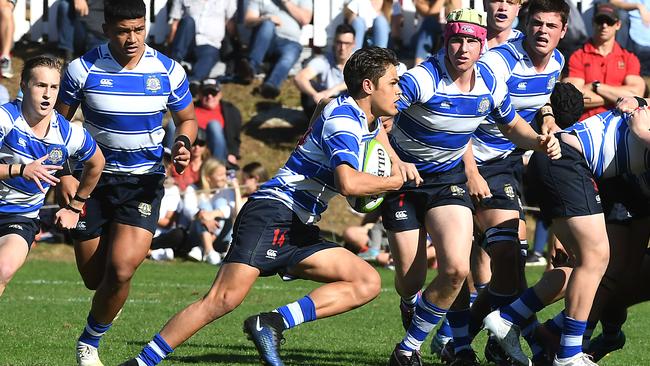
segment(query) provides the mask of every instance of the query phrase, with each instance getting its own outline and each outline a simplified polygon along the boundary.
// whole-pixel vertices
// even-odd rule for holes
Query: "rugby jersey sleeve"
[[[350,115],[345,115],[337,114],[324,121],[322,136],[323,152],[329,160],[331,168],[334,168],[342,164],[347,164],[355,169],[359,170],[359,162],[360,144],[362,133],[361,122]]]
[[[70,63],[67,68],[62,80],[58,98],[60,100],[65,104],[70,106],[79,104],[84,98],[83,90],[85,83],[85,81],[89,73],[89,67],[84,62],[83,58],[77,58]]]
[[[94,155],[97,146],[95,141],[86,129],[76,124],[70,123],[70,135],[66,145],[69,156],[75,160],[80,162],[84,162]]]
[[[5,137],[7,136],[13,127],[13,123],[14,119],[7,109],[11,107],[11,103],[8,103],[0,107],[0,147],[2,147],[4,142]]]
[[[171,88],[171,92],[167,101],[167,105],[171,111],[176,112],[184,109],[192,103],[192,96],[189,90],[189,83],[185,72],[178,62],[172,60],[170,68],[168,71],[169,75],[169,80]]]
[[[400,77],[399,82],[399,86],[401,90],[400,98],[397,103],[397,107],[399,111],[405,110],[411,105],[419,102],[424,103],[426,102],[434,96],[437,82],[433,68],[426,67],[432,65],[427,60],[426,65],[422,64],[417,66],[409,70]]]

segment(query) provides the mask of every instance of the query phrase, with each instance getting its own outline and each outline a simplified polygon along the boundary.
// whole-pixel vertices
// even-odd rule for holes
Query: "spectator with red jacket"
[[[612,108],[619,97],[644,95],[645,84],[640,74],[640,63],[638,58],[632,53],[622,48],[615,39],[616,33],[621,28],[621,22],[617,8],[609,3],[598,4],[593,17],[593,25],[594,33],[591,39],[571,56],[569,62],[569,75],[566,81],[576,86],[583,94],[585,98],[585,111],[580,120],[584,119]]]

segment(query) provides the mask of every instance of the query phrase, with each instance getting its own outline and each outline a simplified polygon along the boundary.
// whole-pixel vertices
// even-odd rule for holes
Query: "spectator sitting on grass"
[[[242,196],[245,201],[248,197],[256,191],[261,184],[265,182],[269,179],[269,175],[267,171],[261,163],[257,162],[252,162],[242,167],[242,185],[244,189]]]
[[[354,30],[349,24],[340,24],[335,31],[334,42],[332,48],[332,52],[324,56],[320,55],[313,58],[301,71],[297,73],[294,79],[294,83],[301,93],[301,104],[305,113],[308,118],[312,116],[316,108],[317,103],[324,98],[336,97],[342,92],[348,90],[343,79],[343,69],[345,64],[351,55],[354,49],[355,41]]]
[[[186,191],[183,204],[185,216],[193,218],[189,234],[191,243],[201,245],[193,247],[188,256],[196,260],[200,259],[214,265],[221,263],[221,256],[218,251],[225,252],[232,234],[232,221],[239,190],[234,188],[228,180],[225,165],[213,158],[209,158],[202,164],[199,184],[190,186]],[[200,258],[198,253],[203,253]]]

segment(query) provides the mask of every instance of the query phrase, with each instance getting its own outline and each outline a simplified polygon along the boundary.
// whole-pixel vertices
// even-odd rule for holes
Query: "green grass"
[[[84,324],[92,292],[85,289],[70,257],[53,261],[47,245],[36,247],[34,255],[18,273],[0,300],[0,365],[74,365],[74,344]],[[287,341],[282,351],[286,365],[385,365],[394,345],[403,335],[396,304],[397,298],[393,289],[393,272],[379,268],[383,283],[382,293],[376,300],[357,310],[335,317],[304,325],[285,333]],[[213,266],[179,261],[170,263],[153,263],[148,261],[139,269],[133,284],[130,297],[122,315],[103,339],[100,351],[104,365],[115,365],[137,354],[140,350],[173,314],[205,293],[213,279],[217,269]],[[245,318],[260,311],[266,311],[299,298],[317,285],[307,281],[282,282],[278,277],[260,278],[244,303],[232,313],[206,327],[174,352],[164,364],[171,365],[257,365],[257,355],[253,346],[244,336],[241,326]],[[650,307],[642,304],[632,309],[625,329],[628,336],[628,343],[624,351],[608,356],[600,365],[649,365],[650,358],[645,351],[648,347],[646,321]],[[430,354],[427,341],[423,348],[426,365],[438,364]],[[542,314],[540,319],[545,319],[561,309],[557,303]],[[481,333],[475,344],[475,350],[482,350],[486,336]],[[542,274],[540,269],[529,270],[529,278],[534,281]]]

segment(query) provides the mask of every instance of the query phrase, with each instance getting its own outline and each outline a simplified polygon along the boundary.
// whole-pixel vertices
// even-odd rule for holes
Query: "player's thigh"
[[[426,247],[426,232],[422,229],[409,230],[398,232],[387,231],[388,240],[390,249],[395,265],[396,275],[403,277],[409,273],[418,272],[426,272],[426,262],[427,258]]]
[[[440,270],[447,268],[453,268],[465,270],[469,271],[469,263],[472,241],[473,227],[472,214],[471,210],[467,207],[459,205],[445,205],[429,209],[425,217],[425,222],[427,230],[431,237],[434,247],[435,245]]]
[[[519,212],[514,210],[486,208],[477,208],[475,215],[482,231],[484,231],[492,227],[505,227],[518,229],[519,223]]]
[[[111,230],[110,242],[108,247],[109,253],[109,265],[114,268],[119,275],[130,276],[146,257],[146,255],[150,247],[153,236],[151,232],[143,228],[119,223],[113,223]]]
[[[602,213],[590,215],[558,218],[553,219],[553,229],[555,234],[563,245],[569,250],[577,256],[582,256],[586,254],[591,254],[601,256],[609,256],[609,246],[604,216]]]
[[[29,251],[29,247],[25,239],[16,234],[10,234],[0,237],[0,282],[7,282],[24,263]]]
[[[339,247],[322,249],[304,259],[289,269],[289,274],[302,278],[324,283],[328,283],[341,281],[348,282],[380,282],[379,276],[376,270],[366,262],[346,249]]]

